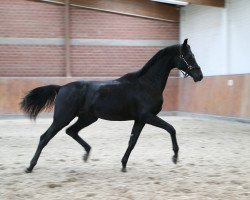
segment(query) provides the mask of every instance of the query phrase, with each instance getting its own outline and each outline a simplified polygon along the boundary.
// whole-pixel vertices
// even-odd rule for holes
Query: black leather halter
[[[187,76],[191,76],[187,73],[194,69],[200,69],[200,67],[196,66],[198,67],[195,67],[191,65],[190,66],[184,57],[181,51],[181,49],[179,49],[179,54],[180,52],[179,59],[180,57],[179,64],[181,59],[182,60],[183,60],[186,65],[188,69],[188,71],[186,72],[180,69],[179,68],[179,65],[178,67],[179,71],[180,70],[184,76],[184,78],[189,77]]]

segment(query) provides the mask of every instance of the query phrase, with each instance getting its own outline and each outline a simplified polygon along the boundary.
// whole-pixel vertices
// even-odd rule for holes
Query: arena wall
[[[110,12],[106,12],[90,9],[75,7],[71,6],[69,11],[70,15],[70,36],[71,48],[70,52],[71,68],[71,73],[73,77],[88,77],[90,76],[107,77],[119,76],[132,71],[137,70],[143,66],[157,51],[167,46],[178,43],[179,33],[179,23],[126,15]],[[65,21],[64,5],[47,3],[39,1],[13,0],[14,1],[2,0],[0,6],[1,12],[0,25],[1,23],[0,34],[0,77],[58,77],[65,76],[66,72],[65,65],[65,50],[64,41]],[[174,71],[172,76],[178,76],[178,72]]]
[[[250,1],[240,0],[237,1],[233,0],[225,0],[225,8],[197,5],[190,5],[181,9],[180,26],[180,39],[183,40],[189,37],[189,42],[196,57],[204,72],[204,76],[243,74],[250,73],[250,66],[249,61],[250,53],[249,49],[250,15],[249,8],[250,10]]]
[[[24,94],[32,88],[48,84],[64,84],[75,80],[104,79],[108,79],[115,78],[129,72],[137,70],[143,66],[158,50],[178,42],[179,35],[178,10],[174,10],[163,17],[169,17],[173,20],[159,20],[148,17],[146,15],[151,13],[147,5],[147,11],[144,17],[136,15],[137,10],[132,7],[127,8],[135,12],[131,15],[114,12],[107,12],[94,9],[88,9],[71,6],[69,11],[70,17],[70,36],[71,48],[70,52],[71,70],[72,78],[65,78],[66,73],[65,64],[65,46],[64,42],[65,32],[65,11],[63,5],[50,3],[46,3],[39,1],[13,0],[14,1],[3,0],[0,5],[1,15],[0,22],[1,26],[0,31],[0,91],[3,95],[0,99],[0,113],[20,113],[19,107],[19,103]],[[177,102],[175,98],[177,93],[177,88],[175,82],[170,81],[169,86],[174,93],[168,99],[166,106],[171,110],[176,110]],[[158,12],[159,5],[154,7],[155,18],[161,17],[162,11]],[[178,71],[176,70],[171,73],[171,76],[179,76]],[[139,1],[142,6],[144,1]],[[140,7],[140,13],[144,10]]]
[[[248,50],[250,25],[249,27],[249,16],[250,1],[238,0],[240,1],[229,0],[225,0],[225,7],[215,7],[200,5],[190,5],[181,9],[180,22],[180,39],[182,42],[185,38],[189,38],[189,43],[198,63],[201,67],[205,77],[201,83],[197,84],[193,84],[191,80],[187,81],[182,79],[179,81],[178,98],[178,111],[230,116],[243,117],[250,117],[250,98],[249,94],[250,72],[250,67],[249,62],[250,52]]]
[[[200,82],[196,83],[190,78],[185,79],[181,78],[169,78],[167,85],[164,92],[164,100],[163,111],[177,111],[207,114],[225,116],[248,118],[250,117],[250,84],[249,86],[250,79],[250,75],[228,75],[224,76],[212,76],[206,77]],[[0,94],[5,94],[0,97],[0,113],[11,114],[20,114],[19,103],[24,94],[35,87],[51,84],[57,84],[62,85],[73,81],[82,80],[82,78],[20,78],[0,78]],[[85,78],[85,80],[93,80],[93,78]],[[95,80],[99,80],[104,78],[95,78]]]
[[[18,104],[25,93],[35,87],[50,84],[63,84],[77,80],[109,79],[117,77],[125,73],[139,69],[160,49],[166,46],[177,43],[179,39],[179,25],[178,20],[173,22],[152,19],[112,12],[108,12],[76,7],[70,7],[71,45],[71,66],[72,78],[66,78],[65,61],[65,49],[64,42],[65,30],[64,5],[43,3],[36,1],[15,0],[11,1],[2,0],[0,6],[1,15],[0,22],[0,91],[1,95],[0,102],[0,113],[20,113]],[[239,117],[250,117],[250,96],[249,89],[250,75],[224,75],[228,72],[233,73],[249,72],[246,60],[249,56],[247,51],[240,51],[242,59],[238,67],[235,56],[228,60],[228,56],[235,53],[235,49],[242,49],[234,45],[242,44],[244,49],[247,43],[237,41],[237,39],[244,39],[249,26],[242,26],[241,37],[235,37],[238,29],[235,28],[236,20],[242,22],[240,9],[243,13],[243,16],[247,16],[242,1],[235,2],[228,0],[225,8],[219,8],[190,5],[181,10],[180,40],[188,37],[194,53],[206,76],[201,83],[194,83],[191,79],[173,78],[179,76],[178,71],[174,70],[168,82],[164,95],[165,102],[162,111],[179,111]],[[223,50],[232,39],[230,51]],[[226,34],[227,29],[231,34]]]
[[[33,88],[42,86],[50,84],[54,84],[63,85],[70,82],[75,81],[82,80],[84,79],[80,78],[65,78],[67,77],[62,78],[58,77],[59,78],[21,78],[18,77],[14,78],[0,78],[0,94],[5,94],[0,97],[0,114],[21,114],[21,109],[20,111],[19,103],[26,93]],[[178,101],[177,97],[178,91],[178,78],[170,78],[164,93],[164,97],[166,100],[163,107],[164,110],[173,111],[177,110]],[[102,78],[86,78],[84,80],[109,80]]]
[[[192,79],[179,79],[178,100],[178,106],[177,110],[179,111],[197,113],[215,115],[235,117],[250,118],[250,77],[249,73],[244,75],[235,75],[213,76],[208,76],[204,78],[201,82],[194,83]]]

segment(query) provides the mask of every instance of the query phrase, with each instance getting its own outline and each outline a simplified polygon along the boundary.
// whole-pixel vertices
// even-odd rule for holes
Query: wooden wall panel
[[[4,94],[0,99],[0,114],[21,114],[22,112],[20,109],[19,103],[26,93],[34,88],[51,84],[63,85],[73,81],[84,80],[81,78],[38,78],[0,78],[0,93]],[[164,103],[164,109],[168,111],[176,111],[178,100],[177,102],[178,90],[177,92],[178,86],[178,78],[170,78],[164,93],[164,97],[166,100]],[[92,80],[108,80],[108,78],[104,79],[105,78],[84,78],[85,81]]]
[[[83,80],[79,78],[59,78],[53,77],[55,78],[0,78],[0,94],[4,94],[0,99],[0,114],[12,114],[17,113],[21,114],[23,112],[20,110],[20,106],[19,104],[21,100],[27,93],[29,91],[37,87],[43,86],[51,84],[58,85],[63,85],[74,81]],[[90,80],[86,78],[85,78],[84,80]],[[99,79],[94,79],[97,80]]]
[[[250,117],[250,84],[249,86],[250,77],[249,73],[244,75],[214,76],[206,77],[200,82],[196,83],[190,78],[185,79],[181,78],[169,78],[164,94],[164,100],[163,111],[178,111],[187,112],[208,114],[226,116],[230,116],[248,118]],[[81,78],[0,78],[0,93],[4,94],[0,99],[0,113],[20,113],[19,106],[20,100],[27,91],[39,86],[51,84],[57,84],[62,85],[72,81],[81,80]],[[228,80],[234,80],[234,85],[230,86],[226,85]],[[85,78],[84,78],[84,80],[94,80]],[[101,79],[94,79],[99,80]]]
[[[244,75],[236,75],[214,76],[206,77],[200,82],[194,83],[192,78],[184,79],[179,79],[178,100],[178,111],[207,114],[224,116],[241,117],[250,117],[250,84],[249,86],[250,74],[246,74]],[[227,84],[229,80],[233,81],[233,85],[231,86]]]

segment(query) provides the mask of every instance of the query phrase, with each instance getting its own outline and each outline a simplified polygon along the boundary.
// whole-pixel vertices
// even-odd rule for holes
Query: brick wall
[[[71,18],[72,38],[87,38],[110,39],[123,39],[156,40],[178,40],[179,34],[179,28],[178,23],[165,22],[163,21],[146,19],[132,16],[128,16],[117,14],[84,9],[73,7],[71,10]]]
[[[2,40],[12,38],[16,39],[21,38],[39,38],[40,40],[44,38],[62,38],[64,34],[64,17],[63,13],[64,11],[63,7],[51,4],[48,4],[23,0],[1,0],[0,7],[0,11],[1,15],[0,20],[0,36]],[[0,44],[0,76],[15,76],[13,77],[22,76],[64,76],[64,46],[60,45],[29,45],[24,43],[23,45],[17,42],[17,44]]]
[[[58,6],[58,5],[36,2],[25,0],[1,0],[0,7],[1,16],[0,19],[0,36],[4,37],[37,38],[55,38],[60,37],[60,38],[64,37],[64,28],[63,24],[64,22],[64,14],[63,16],[64,11],[63,6]]]
[[[136,70],[143,66],[163,45],[152,45],[152,42],[167,41],[174,42],[178,40],[179,36],[179,32],[178,23],[172,23],[129,16],[80,8],[70,7],[71,35],[71,39],[92,40],[89,44],[74,43],[71,46],[71,54],[72,76],[119,76],[125,73]],[[0,76],[4,77],[30,77],[41,76],[46,77],[65,76],[64,47],[63,43],[64,31],[64,7],[59,5],[22,0],[2,0],[0,6],[1,17],[0,18]],[[135,43],[131,46],[125,43],[128,40]],[[172,75],[176,76],[178,73],[174,71]],[[104,44],[96,44],[104,41]],[[147,42],[151,42],[150,46]]]
[[[29,76],[29,77],[36,76],[64,76],[64,49],[62,46],[48,45],[0,45],[0,76],[18,77],[22,77]]]

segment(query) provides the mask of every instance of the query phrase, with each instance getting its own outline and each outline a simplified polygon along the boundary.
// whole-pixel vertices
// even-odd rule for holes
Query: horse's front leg
[[[176,164],[178,160],[178,153],[179,149],[176,137],[176,131],[173,126],[163,120],[157,116],[151,115],[145,117],[145,121],[146,123],[163,129],[169,132],[171,137],[174,154],[173,158],[172,156],[172,161]]]
[[[126,168],[127,162],[131,152],[135,146],[141,132],[145,124],[146,123],[138,122],[140,121],[135,121],[133,127],[131,134],[131,136],[129,142],[128,147],[123,157],[121,163],[122,161],[122,172],[126,172]]]

